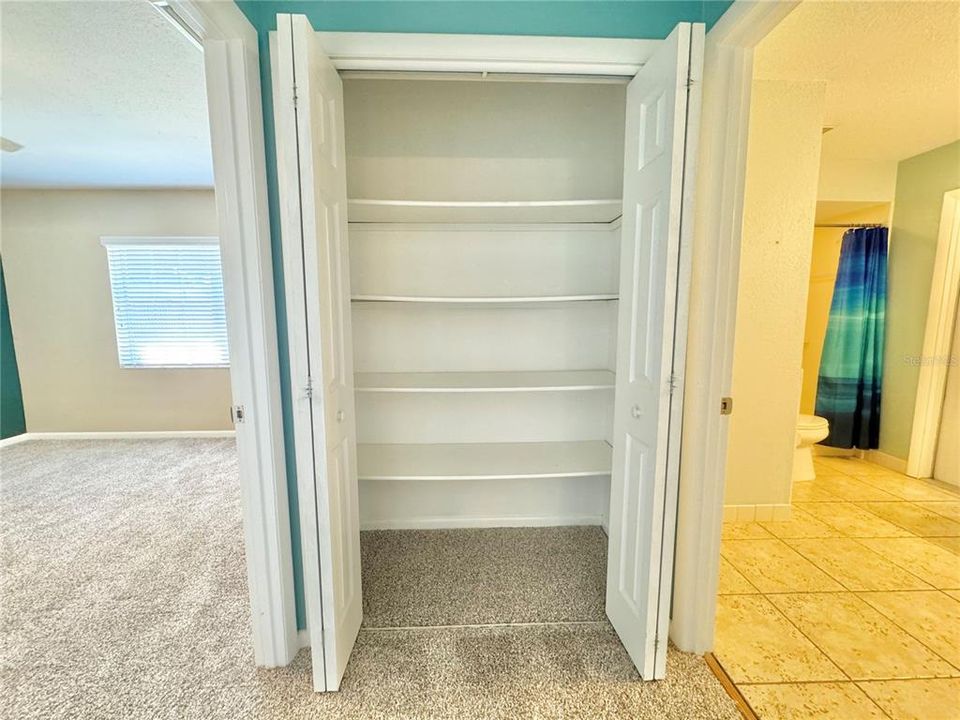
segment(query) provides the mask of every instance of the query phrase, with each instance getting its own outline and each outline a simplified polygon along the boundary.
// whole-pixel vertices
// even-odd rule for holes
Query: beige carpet
[[[291,667],[262,671],[253,668],[234,447],[230,441],[30,442],[0,450],[0,634],[0,718],[307,718],[355,720],[453,718],[658,718],[736,720],[738,713],[700,657],[671,652],[666,682],[640,683],[608,623],[594,621],[597,599],[588,595],[601,571],[584,567],[597,559],[596,531],[560,529],[550,542],[584,575],[568,599],[550,587],[527,599],[503,582],[493,601],[470,608],[467,595],[434,589],[426,611],[405,605],[401,598],[421,597],[392,570],[376,573],[378,558],[414,567],[437,548],[405,559],[384,548],[382,534],[364,536],[364,576],[368,624],[456,619],[444,606],[444,597],[476,618],[496,608],[513,607],[516,617],[580,615],[592,622],[531,626],[389,630],[362,629],[340,693],[319,696],[309,689],[309,655],[303,651]],[[477,533],[446,540],[463,544],[499,542],[504,553],[534,551],[532,536],[523,531],[515,534]],[[530,579],[521,573],[515,583],[531,589]],[[488,567],[474,580],[490,579]]]

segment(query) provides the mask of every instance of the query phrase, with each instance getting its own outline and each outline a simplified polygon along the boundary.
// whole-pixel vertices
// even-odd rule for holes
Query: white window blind
[[[228,345],[218,238],[110,238],[100,240],[107,250],[119,359],[121,367],[220,367],[229,365]]]

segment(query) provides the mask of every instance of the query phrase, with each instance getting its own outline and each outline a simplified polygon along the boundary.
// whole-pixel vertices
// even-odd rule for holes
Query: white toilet
[[[796,430],[796,442],[794,456],[792,478],[793,482],[813,480],[816,476],[812,454],[812,446],[826,438],[829,433],[829,423],[827,419],[813,415],[799,414]]]

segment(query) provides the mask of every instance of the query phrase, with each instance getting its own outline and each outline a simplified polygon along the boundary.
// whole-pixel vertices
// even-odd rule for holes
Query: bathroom
[[[940,718],[922,708],[957,707],[960,700],[960,485],[956,472],[957,340],[955,336],[960,259],[960,149],[956,76],[936,92],[921,83],[952,64],[926,48],[922,29],[940,26],[945,6],[918,8],[899,3],[866,9],[866,5],[802,2],[755,50],[746,166],[714,657],[731,682],[747,717]],[[858,346],[860,375],[850,384],[849,358],[837,349]],[[845,412],[831,395],[842,378],[853,389]],[[870,300],[851,323],[850,301]]]

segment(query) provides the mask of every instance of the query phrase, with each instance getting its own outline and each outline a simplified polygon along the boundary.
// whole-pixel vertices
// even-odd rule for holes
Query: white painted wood
[[[480,393],[576,391],[610,389],[614,384],[614,374],[607,370],[576,370],[572,371],[456,372],[428,373],[359,373],[355,375],[355,387],[358,392],[408,393]]]
[[[430,480],[360,480],[361,524],[362,529],[402,529],[600,525],[604,522],[609,481],[608,475],[591,477]]]
[[[526,296],[456,297],[451,296],[441,297],[418,296],[374,295],[353,295],[351,299],[356,302],[386,302],[409,303],[424,303],[450,305],[468,305],[505,304],[518,305],[544,303],[562,303],[579,302],[610,301],[618,299],[618,295],[611,293],[599,294],[568,295],[548,296]]]
[[[617,199],[519,201],[502,200],[494,201],[385,200],[357,198],[349,200],[349,219],[351,223],[593,223],[609,223],[621,216],[621,201]]]
[[[362,295],[438,296],[469,296],[484,295],[525,296],[588,295],[598,293],[615,295],[618,291],[619,224],[585,224],[543,225],[354,224],[350,224],[351,284],[354,293]]]
[[[396,444],[361,444],[359,450],[358,477],[363,480],[478,480],[482,479],[588,477],[610,473],[611,447],[603,441],[584,442],[536,443]]]
[[[204,0],[169,0],[169,9],[203,42],[205,71],[231,361],[231,381],[234,404],[244,406],[245,419],[236,432],[255,663],[270,667],[288,664],[297,653],[295,601],[280,398],[272,266],[267,208],[267,184],[260,86],[258,37],[254,28],[235,4]]]
[[[346,188],[342,83],[304,16],[278,15],[279,79],[275,112],[284,116],[282,129],[278,118],[278,162],[284,213],[283,234],[294,257],[299,251],[303,282],[301,289],[305,319],[303,326],[290,326],[292,354],[291,370],[295,391],[299,392],[294,415],[297,437],[298,483],[308,621],[311,638],[314,687],[317,691],[338,689],[360,626],[362,616],[351,327],[350,323],[346,207]],[[297,259],[290,259],[295,272]]]
[[[612,349],[616,341],[616,302],[585,302],[581,303],[541,303],[518,307],[499,305],[466,306],[407,303],[353,303],[353,321],[355,352],[355,369],[360,372],[528,371],[613,368]]]
[[[686,273],[684,220],[690,221],[685,189],[687,130],[697,128],[699,103],[688,101],[688,77],[698,83],[702,61],[702,26],[681,23],[628,85],[624,177],[624,207],[617,367],[606,608],[610,620],[643,678],[664,678],[671,588],[675,513],[679,470],[679,401],[673,402],[683,373],[684,300],[688,289]]]
[[[633,76],[657,46],[658,41],[625,39],[397,33],[367,33],[321,32],[318,36],[325,51],[339,70],[533,73],[564,75],[610,75]]]
[[[933,477],[936,454],[951,354],[951,350],[960,285],[960,189],[945,192],[943,200],[921,358],[920,369],[907,465],[907,474],[919,478]]]
[[[795,1],[763,2],[736,0],[706,36],[705,69],[692,261],[692,274],[683,418],[681,479],[673,602],[670,637],[680,650],[701,654],[713,648],[721,525],[723,516],[724,478],[728,420],[719,414],[720,398],[730,395],[739,259],[753,48],[800,3]]]
[[[1,440],[0,447],[6,447],[28,441],[57,440],[155,440],[178,439],[227,439],[236,437],[236,432],[232,430],[198,430],[196,431],[98,431],[88,432],[74,431],[52,432],[29,432]]]
[[[357,419],[360,442],[379,443],[449,443],[530,442],[591,440],[606,440],[612,433],[613,392],[584,391],[580,392],[446,393],[360,393],[357,397]]]

